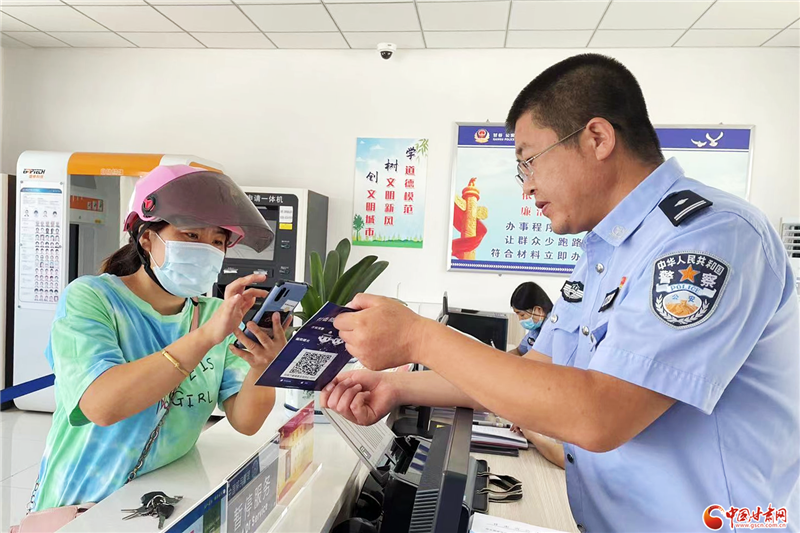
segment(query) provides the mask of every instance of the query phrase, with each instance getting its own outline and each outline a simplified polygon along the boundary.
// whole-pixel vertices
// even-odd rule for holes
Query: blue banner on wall
[[[452,214],[448,265],[450,269],[488,272],[570,274],[583,252],[582,241],[584,235],[558,235],[553,232],[549,221],[535,205],[535,199],[524,194],[514,177],[517,172],[513,133],[507,133],[503,124],[458,124],[456,156],[453,183]],[[656,127],[665,158],[676,157],[687,175],[707,184],[747,199],[749,187],[752,135],[752,128],[748,127]]]
[[[664,127],[656,129],[662,150],[683,150],[728,151],[749,151],[751,142],[751,129],[729,128],[692,128]]]
[[[514,132],[508,133],[504,125],[467,125],[459,126],[458,139],[458,146],[487,146],[496,147],[501,146],[514,148]]]

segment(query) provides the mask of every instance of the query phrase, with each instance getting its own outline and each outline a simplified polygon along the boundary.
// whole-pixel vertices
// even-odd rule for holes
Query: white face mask
[[[153,271],[166,291],[176,296],[187,298],[199,296],[208,292],[216,281],[221,270],[225,254],[211,245],[200,243],[177,241],[164,241],[156,232],[156,236],[165,244],[164,263],[160,266],[154,263]]]

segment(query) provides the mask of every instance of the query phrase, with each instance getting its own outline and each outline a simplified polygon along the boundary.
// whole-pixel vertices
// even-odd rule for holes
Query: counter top
[[[246,463],[259,449],[271,439],[288,418],[283,410],[283,391],[278,391],[275,407],[259,432],[250,438],[235,431],[226,418],[222,419],[202,434],[193,450],[177,461],[134,480],[63,528],[63,532],[108,532],[133,533],[158,532],[157,522],[154,518],[146,517],[123,521],[121,509],[138,507],[141,496],[147,492],[160,490],[171,496],[180,494],[184,498],[176,507],[174,514],[165,524],[164,530],[177,521],[196,503],[203,500],[233,473]],[[329,424],[316,424],[314,428],[314,456],[305,484],[296,491],[291,503],[277,519],[268,520],[262,527],[274,532],[323,531],[330,529],[343,506],[366,473],[361,467],[357,456]]]
[[[506,503],[489,503],[488,514],[499,517],[566,532],[578,533],[578,528],[572,516],[566,489],[566,479],[564,470],[548,461],[531,445],[527,450],[520,450],[519,457],[482,454],[472,454],[477,458],[487,460],[491,472],[498,474],[511,475],[523,482],[523,498],[518,501]]]

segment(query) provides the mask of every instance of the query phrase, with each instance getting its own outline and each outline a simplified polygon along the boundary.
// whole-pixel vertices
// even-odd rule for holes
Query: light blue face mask
[[[156,233],[165,246],[165,252],[163,264],[159,267],[154,260],[153,270],[157,278],[167,292],[179,297],[190,298],[207,293],[217,279],[222,266],[225,254],[213,246],[201,243],[177,241],[165,241]]]
[[[538,322],[534,322],[532,317],[528,317],[530,318],[520,321],[520,325],[525,329],[529,331],[538,330],[541,326],[544,321],[542,319]]]

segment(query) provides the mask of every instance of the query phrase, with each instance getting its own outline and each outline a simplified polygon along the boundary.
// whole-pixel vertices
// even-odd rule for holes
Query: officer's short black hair
[[[554,130],[560,139],[585,125],[594,117],[604,118],[613,125],[616,135],[633,155],[644,163],[661,164],[664,160],[656,132],[650,121],[642,91],[633,74],[620,62],[610,57],[593,53],[573,56],[550,67],[540,74],[520,92],[513,104],[506,119],[506,129],[513,132],[517,122],[526,113],[531,112],[536,125]],[[564,141],[568,145],[577,146],[579,135]]]
[[[512,294],[510,304],[513,309],[524,311],[531,310],[537,306],[542,308],[546,314],[550,313],[553,307],[553,303],[543,289],[537,284],[533,282],[525,282],[518,286]]]

